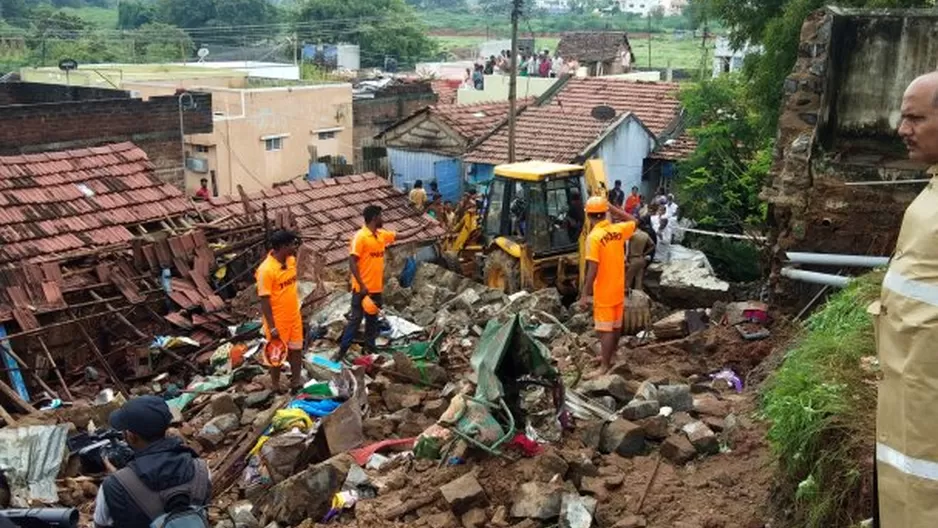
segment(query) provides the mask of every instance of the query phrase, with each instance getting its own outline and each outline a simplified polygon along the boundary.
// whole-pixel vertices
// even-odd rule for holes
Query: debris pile
[[[409,288],[396,278],[386,281],[378,353],[366,354],[353,346],[348,365],[331,362],[351,299],[342,289],[320,296],[304,310],[308,344],[303,363],[305,386],[296,396],[273,393],[268,373],[255,361],[264,344],[255,321],[243,321],[230,340],[200,356],[198,377],[183,369],[134,387],[133,394],[159,394],[167,400],[175,415],[173,431],[210,464],[215,497],[208,514],[215,527],[295,526],[528,527],[647,526],[727,526],[731,515],[754,517],[760,482],[742,475],[763,461],[752,445],[759,429],[745,416],[752,408],[744,377],[772,349],[766,307],[757,303],[741,303],[674,312],[625,340],[618,362],[608,374],[588,377],[598,345],[589,311],[565,306],[554,288],[509,296],[431,264],[421,264]],[[106,416],[123,398],[103,398],[100,407],[70,407],[41,412],[41,428],[69,422],[72,434],[61,434],[62,466],[13,469],[18,484],[34,472],[43,479],[58,474],[58,503],[79,507],[86,519],[103,475],[101,468],[88,466],[75,437],[106,434]],[[725,500],[719,513],[712,504],[696,513],[693,504],[681,511],[693,518],[680,525],[668,503],[696,478],[707,478],[692,492],[702,504],[731,489],[738,501]],[[31,487],[18,504],[34,506],[50,500]],[[0,436],[0,461],[7,446],[24,440]],[[36,431],[48,439],[58,429]],[[741,464],[708,461],[740,458]]]

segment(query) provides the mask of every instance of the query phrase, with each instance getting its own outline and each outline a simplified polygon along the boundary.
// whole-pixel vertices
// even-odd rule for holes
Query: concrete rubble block
[[[405,408],[390,415],[383,416],[383,419],[391,424],[392,428],[396,428],[397,436],[404,438],[414,437],[418,436],[436,421],[423,414]]]
[[[488,520],[485,510],[480,508],[474,508],[463,514],[460,518],[463,528],[486,528]]]
[[[558,484],[554,483],[526,482],[516,489],[512,502],[511,517],[515,518],[547,520],[557,518],[560,514],[562,499],[564,492],[563,487]]]
[[[702,421],[698,421],[685,425],[682,430],[699,454],[716,454],[720,451],[719,441],[715,433],[706,425]]]
[[[452,303],[454,304],[457,302],[463,303],[466,307],[471,309],[476,303],[480,302],[481,298],[479,293],[472,289],[465,289],[458,294],[453,300]]]
[[[531,335],[536,338],[546,342],[549,342],[553,340],[560,334],[561,330],[556,324],[546,323],[540,325],[533,331]]]
[[[633,395],[628,392],[626,380],[620,376],[616,375],[604,375],[591,380],[583,381],[576,387],[578,391],[591,397],[595,397],[610,396],[621,402],[625,403],[632,399]]]
[[[394,352],[392,356],[393,360],[393,365],[389,367],[391,371],[396,372],[403,375],[404,379],[424,380],[433,385],[445,385],[448,381],[448,374],[444,368],[434,363],[427,363],[419,367],[412,359],[403,352]]]
[[[252,392],[245,397],[244,406],[248,408],[264,408],[268,407],[272,400],[274,395],[272,391],[268,390],[262,390],[260,391]]]
[[[440,512],[425,517],[423,516],[419,516],[417,526],[425,526],[428,528],[456,528],[460,526],[459,520],[455,518],[451,512]],[[418,509],[418,514],[420,513]]]
[[[499,505],[495,510],[490,521],[489,522],[490,526],[497,528],[506,528],[509,526],[508,513],[508,509],[503,505]]]
[[[697,452],[684,433],[675,433],[666,439],[662,444],[660,448],[660,455],[666,459],[677,465],[683,465],[696,457]]]
[[[407,384],[392,384],[383,394],[384,402],[390,412],[396,412],[402,409],[413,409],[419,407],[422,401],[424,395],[422,391],[411,385]]]
[[[652,381],[648,380],[644,380],[639,386],[635,393],[635,399],[647,401],[658,401],[658,389]]]
[[[271,488],[268,492],[259,498],[257,506],[262,513],[264,522],[274,521],[287,526],[295,526],[307,519],[320,519],[329,511],[334,494],[340,490],[354,461],[350,455],[344,454],[332,458],[298,473]]]
[[[241,410],[236,404],[233,396],[229,393],[220,393],[212,396],[210,402],[213,417],[215,417],[227,414],[237,414],[240,418]]]
[[[686,425],[695,421],[695,420],[689,413],[685,412],[675,412],[670,416],[671,421],[671,425],[678,430],[682,428]]]
[[[658,387],[658,399],[659,403],[662,407],[666,406],[672,408],[674,412],[684,412],[693,410],[694,401],[690,390],[690,386],[682,384],[680,385],[665,385]]]
[[[713,394],[703,394],[693,399],[693,409],[698,415],[711,416],[722,418],[726,416],[730,413],[730,403],[721,400]]]
[[[628,420],[635,421],[658,415],[660,408],[658,401],[648,401],[633,399],[622,411],[621,416]]]
[[[259,528],[260,524],[253,513],[254,505],[249,501],[239,501],[228,507],[227,512],[235,528]]]
[[[487,506],[488,500],[487,496],[473,473],[469,473],[459,478],[444,485],[440,488],[440,492],[452,510],[457,515],[461,515],[474,508]]]
[[[645,437],[643,429],[639,425],[624,419],[619,418],[607,424],[602,433],[599,449],[602,453],[607,454],[616,453],[622,456],[633,456],[642,453],[645,448]]]
[[[595,512],[597,504],[597,499],[590,497],[584,497],[574,493],[566,493],[562,495],[559,523],[559,528],[590,528],[593,522],[593,516]]]
[[[666,439],[669,434],[669,422],[667,417],[659,415],[656,415],[636,422],[643,428],[646,438],[656,441],[660,441]]]
[[[204,425],[198,434],[196,439],[205,449],[216,449],[223,441],[228,433],[236,429],[240,426],[240,418],[235,413],[218,416],[212,419]]]

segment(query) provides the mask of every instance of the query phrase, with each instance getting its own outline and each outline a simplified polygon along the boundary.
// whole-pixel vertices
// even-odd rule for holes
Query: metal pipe
[[[850,283],[851,279],[847,277],[823,273],[809,271],[791,268],[782,268],[781,275],[789,279],[841,288],[845,287]]]
[[[917,184],[928,183],[932,181],[931,179],[907,179],[905,180],[873,181],[866,181],[846,182],[845,186],[889,186],[894,185]]]
[[[787,252],[786,254],[789,262],[798,264],[824,265],[846,267],[868,267],[870,268],[887,266],[889,262],[889,257],[857,255],[798,252]]]

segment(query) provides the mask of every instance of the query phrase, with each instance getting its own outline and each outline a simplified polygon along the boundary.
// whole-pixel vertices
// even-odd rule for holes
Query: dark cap
[[[114,429],[133,432],[145,440],[153,440],[162,437],[168,429],[172,419],[172,415],[168,406],[162,398],[156,396],[148,395],[132,399],[110,415],[110,424]]]

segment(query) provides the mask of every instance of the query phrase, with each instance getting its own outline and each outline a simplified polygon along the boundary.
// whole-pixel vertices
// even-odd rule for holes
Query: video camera
[[[14,526],[24,528],[77,528],[79,521],[79,511],[75,508],[35,508],[33,509],[14,509],[0,510],[0,527],[5,527],[9,525],[8,520]]]
[[[93,474],[105,472],[104,460],[106,459],[117,469],[121,469],[127,465],[133,456],[133,452],[130,446],[124,441],[122,433],[113,429],[102,429],[93,433],[81,433],[68,439],[67,444],[70,454],[78,454],[81,465],[81,473],[86,474]]]

